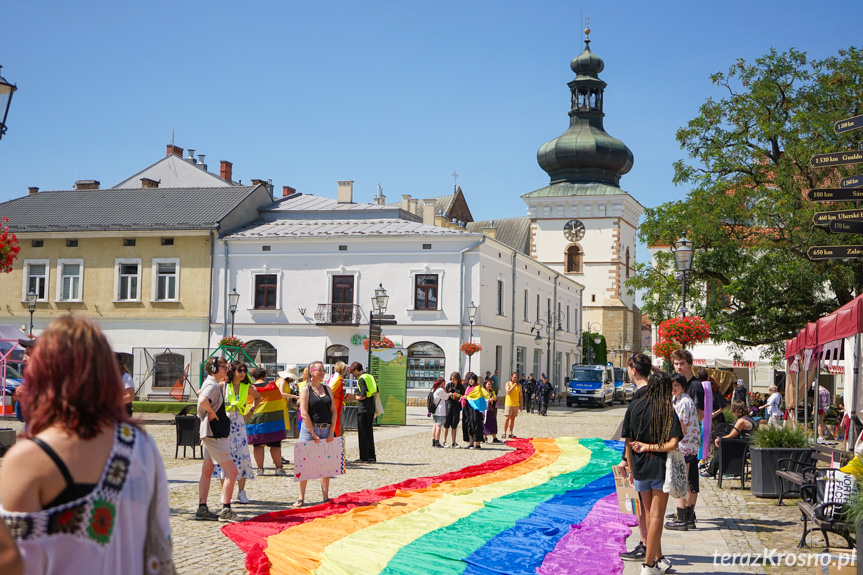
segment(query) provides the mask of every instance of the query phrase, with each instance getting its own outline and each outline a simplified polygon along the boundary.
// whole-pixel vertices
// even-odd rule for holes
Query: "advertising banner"
[[[406,391],[407,369],[407,351],[402,348],[387,348],[378,350],[372,349],[370,371],[376,381],[384,413],[377,418],[376,423],[384,425],[406,425]]]

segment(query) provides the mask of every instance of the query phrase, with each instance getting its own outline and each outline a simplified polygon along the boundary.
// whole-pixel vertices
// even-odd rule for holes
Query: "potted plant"
[[[778,498],[781,491],[781,483],[775,474],[779,469],[778,464],[780,459],[790,459],[808,463],[811,453],[807,431],[801,425],[775,426],[765,424],[758,427],[751,437],[750,453],[751,459],[751,491],[756,497],[771,498]]]

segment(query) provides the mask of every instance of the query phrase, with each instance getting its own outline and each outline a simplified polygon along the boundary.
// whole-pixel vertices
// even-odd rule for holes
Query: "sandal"
[[[323,504],[327,504],[331,503],[331,498],[327,498],[322,501]]]
[[[299,508],[304,506],[304,500],[302,499],[298,499],[293,505],[294,508]]]

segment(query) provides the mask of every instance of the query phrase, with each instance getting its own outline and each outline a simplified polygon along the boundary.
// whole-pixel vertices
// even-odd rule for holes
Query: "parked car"
[[[595,365],[579,365],[573,365],[568,385],[566,402],[568,407],[575,405],[612,405],[614,400],[614,374],[611,366]]]
[[[613,367],[615,391],[614,394],[614,400],[624,403],[631,401],[633,398],[636,387],[634,383],[630,382],[626,368],[620,367]]]

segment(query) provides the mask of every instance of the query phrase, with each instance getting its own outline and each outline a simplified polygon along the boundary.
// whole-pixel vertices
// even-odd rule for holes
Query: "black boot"
[[[687,517],[688,529],[696,529],[696,517],[694,509],[694,505],[692,506],[688,506],[687,509],[688,513]]]
[[[688,524],[689,508],[677,508],[677,519],[665,523],[665,529],[670,530],[683,531],[687,531],[689,528]]]

